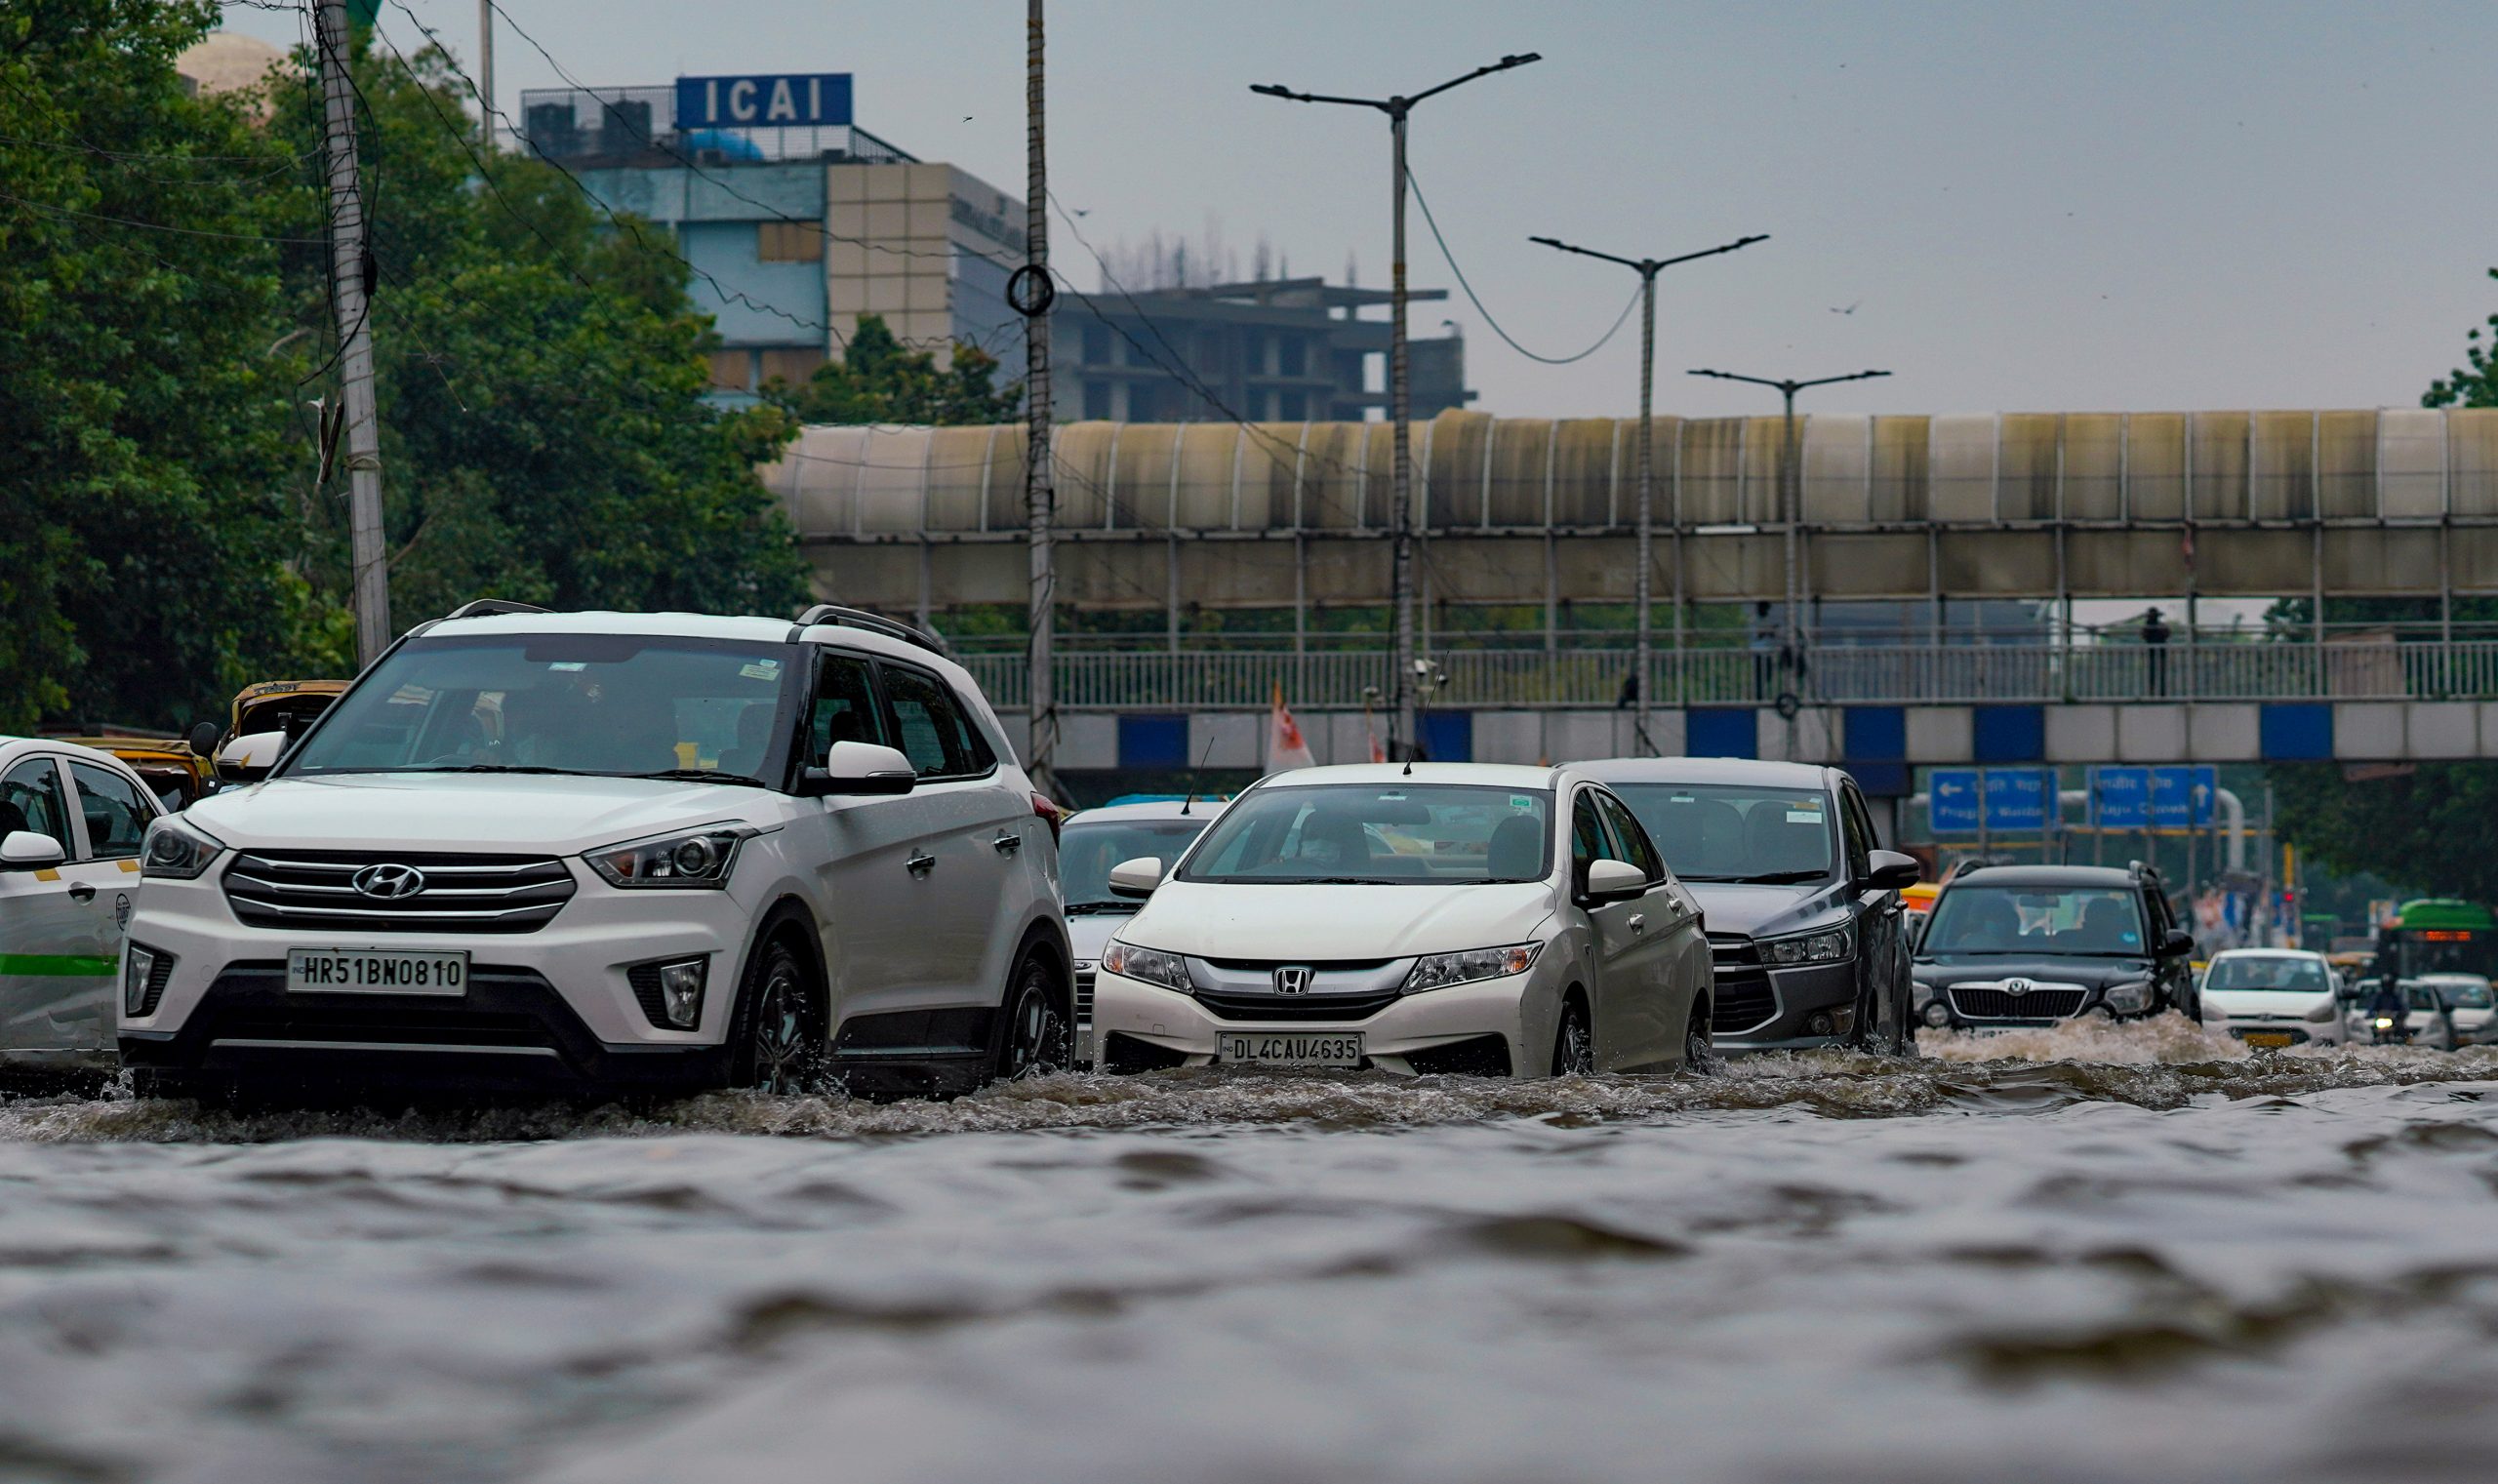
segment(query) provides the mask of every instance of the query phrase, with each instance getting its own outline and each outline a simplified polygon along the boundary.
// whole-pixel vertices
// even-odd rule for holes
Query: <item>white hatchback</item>
[[[401,640],[291,746],[266,782],[218,794],[153,826],[143,850],[145,890],[125,955],[119,1046],[143,1081],[172,1090],[273,1083],[669,1091],[727,1083],[788,1092],[826,1077],[866,1092],[951,1092],[1067,1059],[1071,976],[1055,868],[1055,808],[1038,799],[970,674],[901,624],[827,605],[791,622],[684,615],[559,614],[474,604]]]
[[[2343,1044],[2349,1038],[2336,989],[2339,978],[2321,953],[2290,949],[2229,949],[2213,957],[2205,971],[2200,991],[2200,1008],[2205,1027],[2236,1037],[2251,1047],[2280,1049],[2311,1043]]]
[[[108,752],[47,739],[0,738],[0,1063],[30,1070],[109,1068],[113,1051],[113,990],[125,929],[133,913],[141,881],[139,860],[144,832],[163,809],[137,774]]]
[[[1233,801],[1167,874],[1162,859],[1128,861],[1112,873],[1113,888],[1150,899],[1105,950],[1095,987],[1092,1040],[1097,1063],[1114,1071],[1210,1063],[1521,1075],[1671,1069],[1708,1061],[1712,966],[1698,908],[1619,797],[1576,769],[1430,763],[1314,768],[1267,778]]]

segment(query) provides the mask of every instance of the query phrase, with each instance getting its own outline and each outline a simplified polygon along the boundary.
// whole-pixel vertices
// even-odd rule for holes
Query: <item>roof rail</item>
[[[550,611],[542,607],[510,600],[492,598],[474,599],[445,616],[445,621],[511,614],[543,614]]]
[[[831,604],[816,604],[804,611],[795,621],[801,628],[821,624],[833,624],[857,628],[903,640],[942,656],[947,654],[946,646],[936,637],[910,624],[864,610]]]

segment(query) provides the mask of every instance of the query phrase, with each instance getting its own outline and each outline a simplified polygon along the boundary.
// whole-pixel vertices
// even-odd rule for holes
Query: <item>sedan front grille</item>
[[[1290,995],[1230,993],[1200,989],[1193,995],[1199,1004],[1220,1019],[1242,1022],[1323,1023],[1362,1021],[1377,1014],[1401,997],[1395,989],[1385,992]]]
[[[2033,989],[2017,996],[1997,986],[1956,986],[1948,991],[1954,1007],[1962,1018],[1977,1021],[2049,1022],[2069,1018],[2078,1013],[2088,993],[2079,989]]]
[[[551,920],[576,891],[576,881],[561,861],[546,857],[426,853],[266,852],[239,854],[222,878],[228,902],[238,920],[250,926],[355,932],[510,934],[534,932]],[[353,878],[375,864],[407,867],[423,874],[422,888],[404,897],[375,897],[358,890]]]

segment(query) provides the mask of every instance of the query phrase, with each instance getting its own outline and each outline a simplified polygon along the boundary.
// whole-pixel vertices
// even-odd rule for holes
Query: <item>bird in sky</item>
[[[1852,315],[1861,304],[1861,300],[1844,307],[1831,306],[1830,312],[1845,315]]]

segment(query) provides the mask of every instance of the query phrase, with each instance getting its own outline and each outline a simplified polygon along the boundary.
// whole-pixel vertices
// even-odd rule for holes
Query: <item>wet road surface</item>
[[[2484,1479],[2498,1450],[2498,1051],[2258,1054],[2174,1023],[1939,1041],[1911,1064],[1833,1055],[1747,1060],[1717,1077],[1531,1082],[1203,1073],[1039,1079],[947,1104],[712,1096],[651,1112],[219,1113],[118,1096],[0,1101],[0,1479],[682,1481],[707,1478],[1143,1480],[2212,1480]]]

